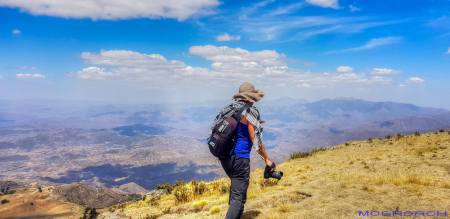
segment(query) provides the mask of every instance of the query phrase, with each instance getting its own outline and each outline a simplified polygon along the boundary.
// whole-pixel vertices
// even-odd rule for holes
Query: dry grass
[[[61,201],[52,196],[48,188],[44,188],[42,192],[38,192],[37,188],[27,188],[16,191],[16,193],[7,195],[1,195],[1,199],[8,199],[10,203],[0,204],[0,218],[58,218],[77,219],[81,217],[84,209],[76,204]]]
[[[446,132],[437,132],[398,136],[387,139],[371,139],[371,141],[356,141],[339,145],[327,150],[323,149],[294,155],[289,161],[279,165],[278,169],[286,174],[280,182],[262,180],[263,172],[260,168],[251,173],[251,179],[244,218],[361,218],[354,212],[371,209],[380,210],[422,210],[426,209],[441,210],[450,209],[450,135]],[[176,186],[170,194],[162,196],[158,205],[153,206],[141,201],[128,204],[116,210],[115,214],[134,218],[142,218],[146,215],[157,215],[161,218],[224,218],[228,205],[228,197],[229,179],[222,178],[212,182],[193,182]]]

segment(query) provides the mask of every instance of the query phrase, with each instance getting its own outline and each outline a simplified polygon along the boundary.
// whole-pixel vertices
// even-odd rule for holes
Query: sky
[[[98,101],[116,103],[197,102],[217,101],[231,98],[241,82],[250,81],[266,93],[266,99],[291,98],[311,100],[346,97],[358,98],[376,101],[396,101],[450,109],[450,0],[387,0],[369,1],[347,0],[315,0],[293,1],[269,0],[259,1],[179,0],[82,0],[78,1],[66,0],[0,0],[0,99],[25,101],[32,100]]]

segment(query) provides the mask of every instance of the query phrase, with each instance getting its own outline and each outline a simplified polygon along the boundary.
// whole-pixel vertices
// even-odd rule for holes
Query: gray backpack
[[[234,113],[223,118],[218,118],[219,122],[213,127],[212,132],[208,140],[208,146],[211,153],[216,157],[220,159],[229,156],[232,149],[234,145],[234,141],[236,132],[236,128],[241,118],[241,114],[251,106],[251,104],[247,103],[238,110],[234,112]]]

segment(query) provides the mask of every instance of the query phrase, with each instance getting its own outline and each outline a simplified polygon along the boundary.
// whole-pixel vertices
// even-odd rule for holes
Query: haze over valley
[[[36,182],[44,184],[64,184],[81,182],[93,185],[115,188],[128,193],[140,193],[154,189],[156,185],[175,182],[179,180],[211,180],[224,175],[218,161],[211,156],[205,143],[212,120],[224,104],[186,105],[114,105],[70,103],[58,104],[26,103],[3,101],[0,107],[0,160],[1,168],[0,179],[22,182]],[[284,99],[262,102],[259,106],[264,122],[264,141],[269,151],[277,162],[285,160],[292,152],[305,151],[315,147],[339,144],[347,141],[423,131],[445,129],[450,127],[450,111],[392,102],[372,102],[356,99],[342,98],[340,99],[326,99],[314,102],[292,99]],[[255,155],[252,161],[253,168],[262,165]]]

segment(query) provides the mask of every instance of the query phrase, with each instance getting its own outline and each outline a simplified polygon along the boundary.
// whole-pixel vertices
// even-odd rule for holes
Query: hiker
[[[234,137],[232,142],[231,149],[222,156],[215,154],[220,160],[222,166],[228,176],[231,180],[231,184],[229,194],[229,208],[226,215],[226,219],[236,219],[242,216],[247,195],[247,190],[249,185],[250,169],[250,152],[253,147],[266,164],[265,178],[269,178],[266,173],[273,173],[275,169],[275,163],[269,158],[262,141],[262,130],[259,112],[253,104],[260,100],[264,95],[264,93],[256,89],[255,86],[248,82],[245,82],[240,85],[238,93],[233,96],[233,103],[223,109],[221,113],[216,117],[215,126],[213,126],[213,134],[214,129],[224,116],[233,112],[237,121],[233,123],[237,123],[234,128]],[[210,140],[209,144],[213,146],[220,143],[215,142],[214,136]],[[210,147],[211,153],[218,149]]]

